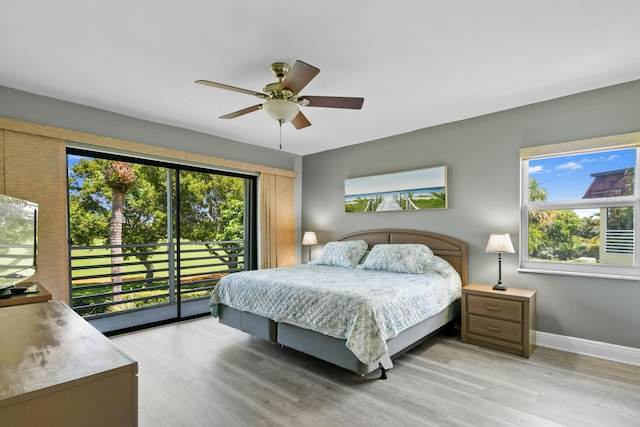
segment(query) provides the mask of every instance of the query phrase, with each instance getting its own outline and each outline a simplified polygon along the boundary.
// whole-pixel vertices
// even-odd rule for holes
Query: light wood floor
[[[459,342],[459,337],[448,334],[439,335],[397,359],[387,380],[377,380],[377,373],[364,378],[305,355],[255,338],[218,323],[217,319],[208,317],[118,336],[112,338],[123,350],[139,362],[139,421],[141,427],[184,426],[430,426],[640,426],[640,367],[623,364],[537,347],[530,360]]]

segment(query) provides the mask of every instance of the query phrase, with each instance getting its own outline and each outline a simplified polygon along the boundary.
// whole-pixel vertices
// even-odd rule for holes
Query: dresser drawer
[[[468,313],[508,320],[519,322],[522,321],[522,303],[518,301],[505,300],[474,295],[467,295],[467,307]]]
[[[473,315],[469,315],[467,328],[469,333],[491,337],[497,339],[514,342],[514,343],[522,344],[522,325],[518,323],[506,321]]]

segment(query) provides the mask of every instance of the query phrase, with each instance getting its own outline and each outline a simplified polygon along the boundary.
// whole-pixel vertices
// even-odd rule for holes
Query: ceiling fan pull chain
[[[279,148],[281,151],[282,147],[282,124],[285,122],[282,120],[278,120],[279,126]]]

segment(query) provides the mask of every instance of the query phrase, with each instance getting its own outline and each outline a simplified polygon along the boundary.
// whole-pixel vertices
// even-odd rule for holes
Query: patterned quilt
[[[369,364],[387,356],[386,340],[394,337],[404,330],[438,313],[461,296],[461,279],[453,267],[441,258],[434,256],[430,262],[432,270],[424,274],[410,274],[320,265],[307,264],[290,267],[233,273],[223,278],[214,289],[210,301],[211,313],[218,317],[218,304],[223,304],[233,308],[325,334],[337,338],[346,340],[346,345],[362,363]]]

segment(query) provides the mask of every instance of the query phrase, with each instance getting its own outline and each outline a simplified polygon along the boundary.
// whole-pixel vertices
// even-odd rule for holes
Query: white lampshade
[[[293,120],[299,112],[299,108],[298,105],[290,101],[279,99],[270,100],[262,104],[262,108],[269,117],[276,122],[283,123],[289,122]]]
[[[315,232],[305,232],[303,236],[302,243],[300,244],[305,245],[314,245],[318,243],[317,237]]]
[[[491,234],[488,243],[486,247],[485,252],[490,253],[515,253],[515,251],[508,233],[501,233],[499,234]]]

